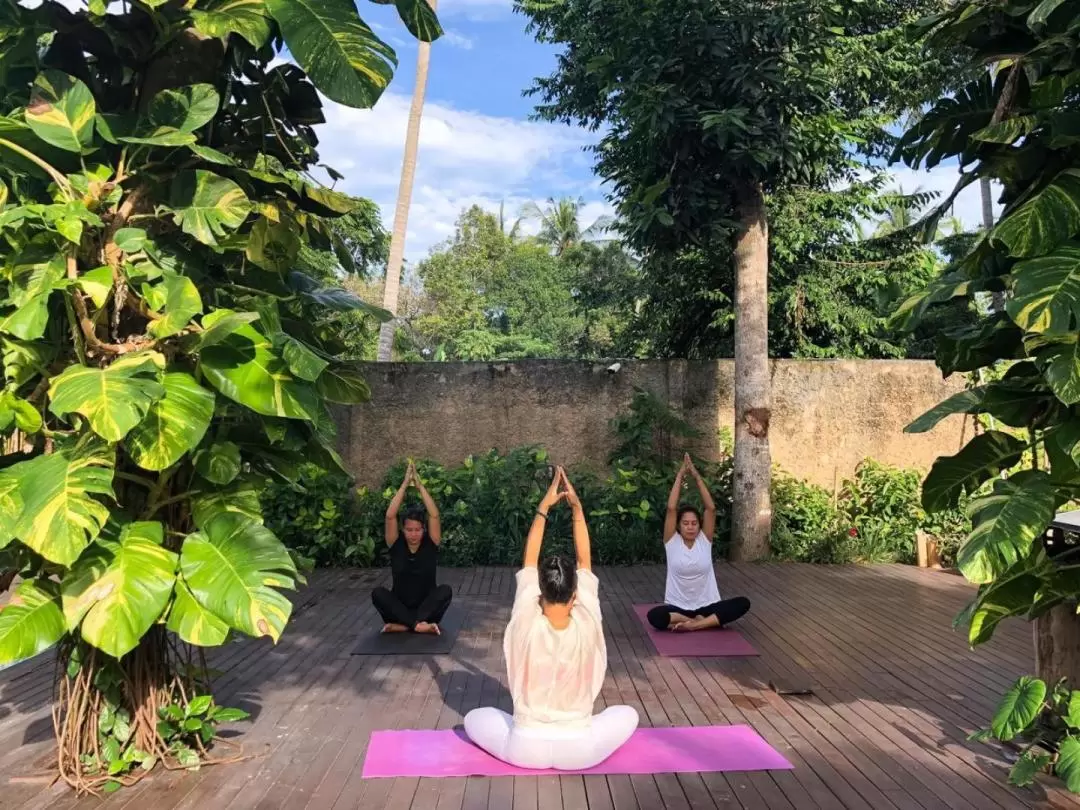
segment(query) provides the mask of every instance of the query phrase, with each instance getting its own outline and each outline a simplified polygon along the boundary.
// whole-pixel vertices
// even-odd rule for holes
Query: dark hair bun
[[[547,557],[541,562],[539,569],[539,579],[542,598],[546,602],[554,604],[565,604],[569,602],[575,593],[577,584],[576,569],[572,562],[562,555],[555,554]]]

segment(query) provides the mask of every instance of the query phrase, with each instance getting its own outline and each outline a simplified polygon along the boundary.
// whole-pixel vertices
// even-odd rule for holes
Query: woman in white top
[[[718,589],[712,559],[712,543],[715,530],[716,508],[708,488],[687,454],[679,471],[668,499],[664,530],[667,571],[665,604],[651,609],[646,617],[654,628],[685,632],[723,627],[735,621],[748,612],[751,604],[745,596],[722,600]],[[704,516],[693,506],[677,505],[687,472],[694,476],[704,507]]]
[[[638,724],[638,713],[630,706],[614,706],[593,717],[593,704],[602,687],[607,663],[596,577],[591,570],[590,541],[581,502],[560,466],[538,508],[526,541],[523,568],[516,574],[516,593],[504,641],[509,687],[513,701],[513,717],[495,708],[472,709],[463,720],[466,733],[473,742],[497,758],[518,767],[534,769],[585,770],[605,760],[630,738]],[[560,555],[549,556],[537,567],[548,511],[564,498],[572,507],[577,567]]]

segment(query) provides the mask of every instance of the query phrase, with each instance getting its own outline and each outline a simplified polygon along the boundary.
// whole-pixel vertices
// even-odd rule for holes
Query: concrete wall
[[[547,446],[557,463],[602,467],[614,443],[608,422],[626,410],[636,385],[662,396],[704,434],[694,449],[705,457],[717,455],[716,431],[733,426],[733,361],[623,361],[618,371],[581,361],[525,361],[512,363],[366,364],[361,367],[372,389],[372,401],[340,414],[342,452],[361,484],[378,484],[393,461],[407,455],[431,458],[446,464],[458,464],[469,454],[530,444]],[[921,361],[813,361],[779,360],[772,363],[773,401],[770,431],[774,461],[790,473],[830,488],[867,457],[901,466],[927,468],[938,455],[955,453],[971,433],[971,421],[953,416],[928,435],[904,435],[902,430],[912,419],[964,386],[959,377],[945,381],[932,363]]]

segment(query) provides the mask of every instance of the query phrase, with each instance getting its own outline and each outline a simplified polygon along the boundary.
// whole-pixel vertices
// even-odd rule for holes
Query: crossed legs
[[[658,630],[668,629],[686,631],[723,627],[736,621],[750,610],[750,601],[745,597],[735,597],[693,610],[689,610],[668,605],[662,605],[652,608],[647,615],[649,623]]]
[[[400,632],[409,631],[438,633],[438,625],[452,602],[452,589],[446,585],[439,585],[415,608],[408,607],[390,590],[384,587],[376,587],[372,593],[372,602],[385,623],[384,632]]]

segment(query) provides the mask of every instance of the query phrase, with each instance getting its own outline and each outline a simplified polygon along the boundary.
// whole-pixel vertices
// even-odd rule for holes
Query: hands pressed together
[[[547,513],[551,508],[564,499],[570,504],[575,516],[582,514],[582,506],[577,493],[567,476],[565,470],[562,466],[557,466],[550,485],[540,503],[538,511],[543,517],[547,517]]]

